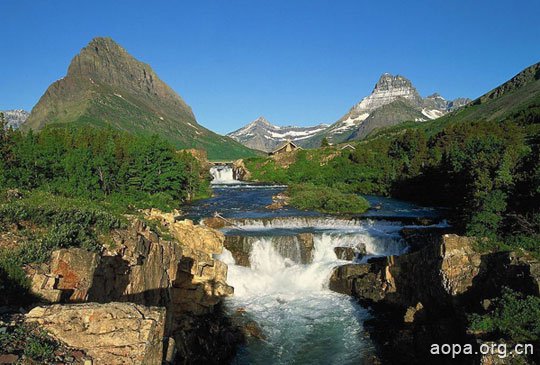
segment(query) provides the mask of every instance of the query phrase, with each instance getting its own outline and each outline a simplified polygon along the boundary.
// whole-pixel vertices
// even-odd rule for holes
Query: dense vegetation
[[[47,128],[38,134],[7,130],[0,126],[0,188],[14,188],[28,190],[38,189],[69,197],[79,197],[97,200],[106,200],[113,204],[125,206],[171,208],[183,201],[209,195],[209,185],[201,165],[194,157],[187,153],[179,153],[169,144],[156,136],[144,137],[134,136],[107,128]]]
[[[364,213],[369,207],[369,203],[364,198],[354,194],[344,193],[334,188],[309,184],[294,184],[289,187],[288,192],[290,196],[290,204],[294,207],[305,210],[313,210],[328,213]]]
[[[516,343],[524,343],[540,339],[540,298],[535,296],[530,296],[524,297],[519,293],[513,291],[507,288],[503,291],[503,295],[495,301],[494,308],[491,312],[481,315],[475,314],[470,317],[471,322],[470,329],[494,340],[500,339],[501,337]]]

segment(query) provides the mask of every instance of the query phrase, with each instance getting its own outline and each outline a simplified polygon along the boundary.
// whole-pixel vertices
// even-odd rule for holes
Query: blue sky
[[[0,109],[24,108],[30,110],[50,83],[65,75],[70,59],[95,36],[110,36],[137,58],[150,64],[161,78],[180,94],[193,109],[200,124],[221,133],[232,131],[261,115],[278,124],[308,125],[321,122],[332,123],[346,113],[351,106],[370,93],[381,73],[388,72],[408,76],[424,97],[436,91],[449,99],[461,96],[476,97],[508,79],[525,67],[540,61],[540,0],[454,0],[404,1],[274,0],[112,1],[52,1],[0,0],[0,70]]]

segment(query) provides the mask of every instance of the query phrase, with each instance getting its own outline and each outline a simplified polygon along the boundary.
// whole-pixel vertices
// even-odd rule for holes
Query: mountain
[[[352,107],[344,116],[330,126],[323,124],[312,127],[279,127],[271,124],[262,117],[238,130],[227,135],[248,147],[265,151],[270,151],[286,140],[291,140],[302,147],[315,148],[320,146],[323,139],[327,138],[331,143],[339,143],[347,141],[363,139],[375,130],[394,126],[406,121],[412,121],[423,122],[439,118],[468,104],[472,100],[465,98],[459,98],[449,101],[436,93],[422,98],[410,80],[402,76],[385,73],[380,77],[371,94]]]
[[[24,110],[20,109],[14,109],[16,110],[12,110],[0,111],[0,113],[3,113],[5,118],[7,122],[7,127],[11,127],[15,129],[19,128],[27,119],[30,113]]]
[[[315,147],[319,145],[321,140],[325,137],[331,142],[336,143],[364,138],[374,130],[395,125],[405,121],[425,121],[438,118],[467,104],[470,100],[466,98],[459,98],[452,101],[448,101],[436,93],[424,98],[422,98],[410,80],[400,75],[393,75],[386,73],[380,77],[371,94],[352,107],[349,112],[332,125],[325,131],[314,137],[309,141],[308,145]]]
[[[230,159],[254,155],[254,151],[248,149],[230,138],[218,135],[199,125],[191,109],[182,98],[157,76],[150,66],[137,60],[110,38],[99,37],[94,39],[73,58],[65,77],[51,84],[34,108],[23,128],[38,130],[50,124],[58,125],[91,124],[97,126],[108,126],[138,134],[159,134],[179,148],[201,148],[207,150],[210,159]]]
[[[463,122],[484,121],[501,121],[512,120],[517,121],[522,125],[532,126],[533,132],[536,125],[540,124],[540,73],[540,62],[526,68],[506,82],[462,107],[463,101],[457,100],[458,106],[442,117],[435,120],[419,123],[400,125],[382,130],[373,137],[377,137],[401,132],[404,128],[422,128],[429,136],[439,132],[446,126]]]
[[[242,128],[228,134],[228,136],[237,141],[250,148],[267,152],[273,151],[287,140],[290,140],[299,145],[303,145],[303,142],[318,133],[326,129],[328,125],[322,124],[311,127],[286,126],[282,127],[274,125],[269,122],[263,117],[259,118]]]

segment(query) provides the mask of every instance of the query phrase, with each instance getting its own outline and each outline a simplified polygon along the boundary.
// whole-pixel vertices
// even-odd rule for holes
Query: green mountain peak
[[[218,135],[199,125],[191,109],[179,95],[160,79],[149,65],[137,60],[111,38],[105,37],[96,37],[72,59],[65,77],[51,84],[32,111],[24,128],[38,130],[49,124],[90,124],[98,126],[109,126],[138,134],[157,134],[168,140],[179,148],[199,148],[207,150],[209,158],[231,159],[253,155],[252,151],[229,138]]]

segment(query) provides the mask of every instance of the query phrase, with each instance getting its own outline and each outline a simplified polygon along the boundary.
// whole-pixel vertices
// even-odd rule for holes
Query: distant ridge
[[[288,126],[280,127],[272,124],[263,117],[260,117],[244,127],[226,135],[232,138],[250,148],[268,152],[272,151],[286,141],[290,140],[301,146],[305,143],[304,142],[317,133],[326,129],[328,125],[322,124],[311,127],[304,127]]]

